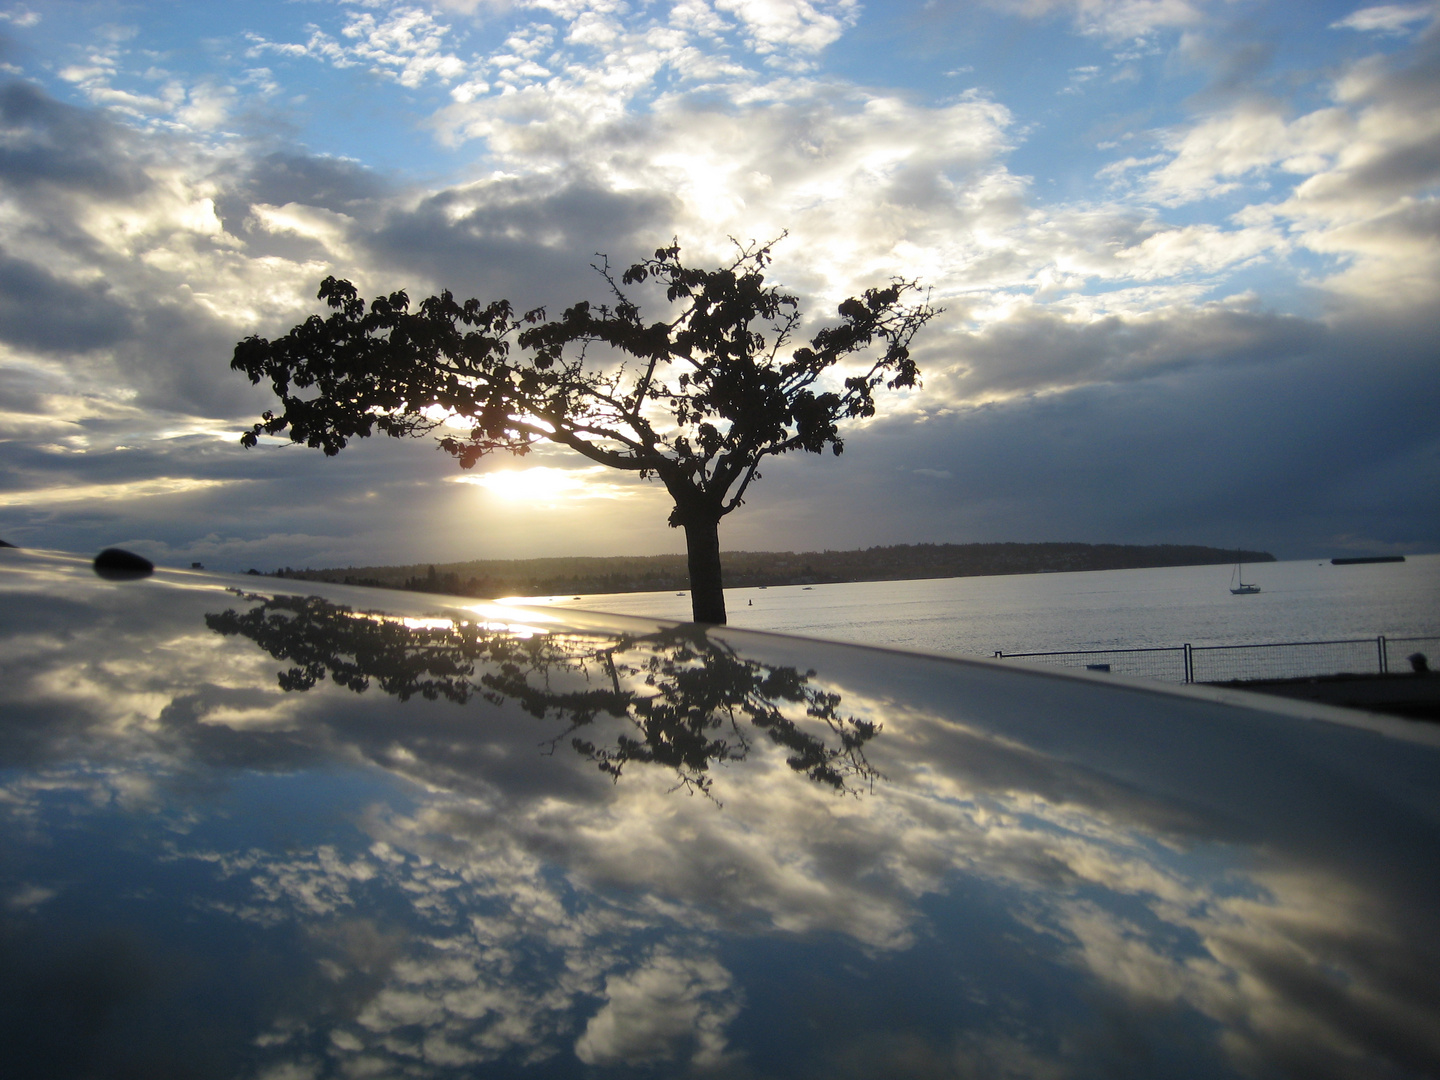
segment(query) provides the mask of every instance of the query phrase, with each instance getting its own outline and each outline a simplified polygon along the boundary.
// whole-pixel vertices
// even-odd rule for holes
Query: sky
[[[88,551],[119,544],[165,563],[237,570],[683,551],[664,489],[551,448],[522,459],[490,458],[468,473],[424,440],[365,439],[331,459],[301,446],[238,443],[273,396],[228,368],[235,342],[254,333],[274,337],[323,307],[314,294],[327,274],[351,279],[362,291],[508,298],[521,308],[605,299],[595,255],[623,265],[676,238],[694,263],[717,265],[741,242],[779,238],[770,277],[800,297],[810,326],[822,326],[843,298],[896,277],[919,280],[942,312],[915,342],[924,387],[883,397],[876,416],[848,428],[844,455],[778,458],[721,527],[725,549],[810,550],[918,542],[1065,541],[1239,545],[1289,558],[1440,549],[1440,5],[1232,0],[948,0],[890,5],[842,0],[290,0],[229,3],[0,2],[0,538],[19,546]]]

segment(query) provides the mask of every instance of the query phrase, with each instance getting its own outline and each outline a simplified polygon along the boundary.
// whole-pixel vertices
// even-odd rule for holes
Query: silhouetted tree
[[[276,341],[250,336],[236,345],[232,366],[254,381],[269,380],[284,409],[266,412],[241,441],[252,448],[260,435],[288,432],[291,440],[335,455],[352,439],[379,431],[398,438],[440,431],[439,445],[467,469],[492,450],[523,454],[540,441],[561,444],[600,464],[659,478],[675,502],[669,521],[686,532],[693,613],[696,622],[725,623],[718,529],[719,519],[740,505],[764,458],[797,450],[842,452],[841,420],[874,415],[876,389],[915,386],[919,373],[909,349],[915,335],[937,312],[925,303],[902,303],[918,285],[900,279],[839,304],[840,321],[795,344],[802,319],[797,298],[764,281],[771,246],[741,248],[732,262],[713,271],[687,267],[674,242],[615,277],[606,259],[596,266],[613,295],[610,304],[577,303],[553,321],[539,308],[518,317],[508,300],[457,302],[448,290],[412,308],[404,291],[375,298],[368,307],[350,282],[326,277],[317,294],[333,309],[328,318],[313,316]],[[646,323],[625,288],[648,282],[664,293],[669,319]]]
[[[754,731],[783,748],[790,768],[838,791],[853,791],[855,780],[868,785],[877,774],[863,752],[880,725],[840,714],[841,695],[811,685],[815,672],[768,664],[740,655],[731,645],[707,634],[705,627],[686,624],[648,634],[622,635],[598,633],[522,634],[487,623],[440,617],[415,625],[395,617],[358,613],[315,596],[283,596],[253,597],[256,607],[206,614],[206,626],[223,636],[243,635],[289,666],[277,674],[285,691],[305,691],[327,678],[358,693],[374,685],[403,701],[415,696],[464,704],[477,697],[497,705],[512,700],[536,718],[563,720],[569,728],[549,741],[552,747],[569,737],[571,746],[617,780],[630,761],[672,768],[683,786],[711,794],[710,764],[744,760]],[[629,722],[632,730],[602,744],[580,735],[605,716]]]

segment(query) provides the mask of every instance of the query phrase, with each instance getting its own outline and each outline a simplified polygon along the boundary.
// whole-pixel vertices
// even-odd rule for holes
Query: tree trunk
[[[693,621],[700,623],[726,624],[718,530],[718,518],[704,518],[699,520],[684,522],[686,536]]]

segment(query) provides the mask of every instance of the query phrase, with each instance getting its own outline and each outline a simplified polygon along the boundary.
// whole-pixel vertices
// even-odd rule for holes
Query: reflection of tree
[[[847,792],[877,776],[863,750],[880,725],[840,714],[840,696],[809,684],[814,674],[744,658],[701,626],[683,625],[641,635],[523,633],[486,623],[443,618],[415,620],[359,613],[316,597],[276,596],[243,613],[232,610],[205,616],[207,625],[218,634],[247,636],[276,658],[294,665],[278,674],[280,686],[287,691],[306,691],[326,677],[358,693],[374,684],[403,701],[413,696],[464,703],[477,696],[496,704],[513,700],[534,717],[565,719],[570,727],[551,742],[552,747],[568,736],[573,747],[616,779],[630,761],[673,767],[683,785],[710,794],[710,763],[744,760],[758,731],[788,752],[787,763],[813,780]],[[635,734],[623,733],[605,746],[579,734],[603,715],[632,722]],[[802,712],[822,734],[805,730],[793,715]]]

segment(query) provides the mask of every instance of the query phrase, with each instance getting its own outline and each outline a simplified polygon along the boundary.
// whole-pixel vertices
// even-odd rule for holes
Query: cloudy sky
[[[227,367],[239,337],[278,334],[319,308],[314,291],[327,273],[348,277],[368,293],[442,289],[530,306],[604,297],[590,263],[598,251],[624,263],[675,236],[697,261],[724,257],[731,237],[766,240],[788,229],[772,271],[822,321],[844,296],[897,275],[920,279],[945,310],[918,342],[924,389],[893,398],[832,457],[777,461],[721,530],[727,549],[813,549],[924,541],[1061,540],[1241,544],[1287,557],[1440,549],[1440,16],[1433,1],[1368,7],[1328,0],[944,0],[896,5],[839,0],[257,0],[235,4],[48,0],[0,9],[0,537],[18,545],[86,551],[119,543],[167,562],[236,569],[682,550],[663,491],[560,452],[488,461],[468,474],[424,441],[367,440],[332,459],[298,446],[239,447],[238,435],[272,399]]]

